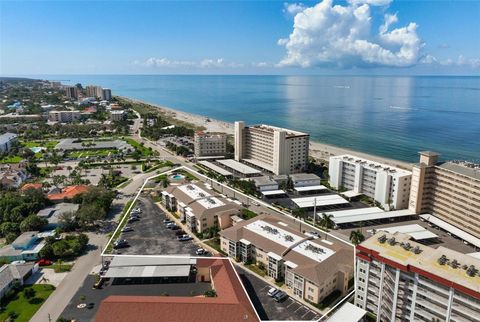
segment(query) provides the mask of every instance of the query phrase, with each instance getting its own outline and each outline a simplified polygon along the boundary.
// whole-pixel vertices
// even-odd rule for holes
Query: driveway
[[[140,220],[132,223],[127,223],[127,226],[133,228],[134,231],[123,233],[120,238],[128,241],[130,247],[117,250],[115,254],[144,255],[195,255],[195,251],[199,248],[193,240],[180,242],[176,239],[175,231],[166,228],[162,221],[166,218],[165,214],[149,197],[139,197],[135,206],[141,208]]]
[[[108,239],[103,235],[93,234],[89,233],[89,248],[86,253],[78,258],[72,270],[62,281],[57,288],[40,308],[32,318],[31,321],[42,322],[56,321],[75,293],[81,286],[83,281],[93,267],[101,262],[100,256],[101,250],[105,245]]]

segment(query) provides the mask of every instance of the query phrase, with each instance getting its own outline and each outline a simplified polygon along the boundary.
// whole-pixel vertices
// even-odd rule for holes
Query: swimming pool
[[[176,180],[181,180],[185,178],[185,176],[180,174],[175,174],[171,176],[171,179]]]
[[[32,147],[30,148],[32,152],[37,153],[38,153],[45,149],[46,148],[40,147]]]

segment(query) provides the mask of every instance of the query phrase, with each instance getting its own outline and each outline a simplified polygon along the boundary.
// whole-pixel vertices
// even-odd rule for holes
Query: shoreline
[[[220,120],[214,119],[210,117],[178,110],[158,104],[123,96],[117,96],[123,99],[135,103],[140,103],[154,107],[160,110],[168,116],[176,119],[182,122],[189,123],[199,127],[205,127],[207,132],[221,132],[233,135],[234,133],[234,124]],[[310,140],[309,155],[317,159],[327,160],[331,156],[346,154],[350,154],[359,157],[409,170],[412,168],[412,163],[402,161],[370,154],[315,141]]]

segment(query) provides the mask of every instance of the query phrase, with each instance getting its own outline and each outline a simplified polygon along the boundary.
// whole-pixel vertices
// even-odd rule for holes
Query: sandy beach
[[[159,109],[167,115],[180,121],[192,124],[196,126],[200,126],[205,128],[207,132],[221,132],[229,134],[233,134],[234,130],[234,124],[227,122],[210,118],[211,117],[189,113],[152,103],[125,97],[122,97],[123,99],[153,106]],[[401,161],[373,155],[365,153],[314,141],[310,141],[310,156],[311,156],[317,159],[328,160],[330,156],[349,154],[360,157],[398,167],[411,170],[412,164]]]

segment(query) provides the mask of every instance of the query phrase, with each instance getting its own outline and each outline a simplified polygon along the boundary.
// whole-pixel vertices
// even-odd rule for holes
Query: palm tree
[[[357,229],[356,231],[352,231],[350,235],[350,240],[355,246],[361,243],[365,240],[365,237],[361,231]]]
[[[334,223],[331,218],[333,217],[333,215],[324,213],[322,213],[321,218],[319,224],[322,227],[326,230],[327,230],[332,227],[333,227]]]

